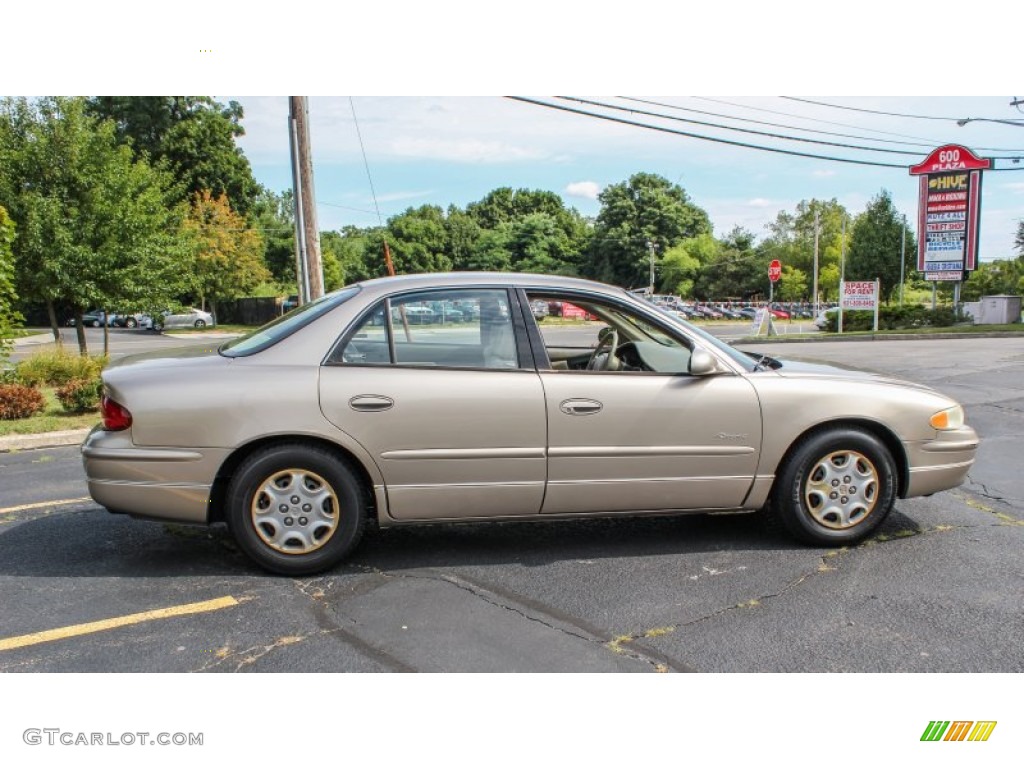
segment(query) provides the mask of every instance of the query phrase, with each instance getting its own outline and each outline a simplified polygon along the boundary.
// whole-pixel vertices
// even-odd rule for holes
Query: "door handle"
[[[595,400],[585,399],[570,399],[563,401],[560,405],[560,410],[567,415],[591,415],[600,412],[603,408],[603,404]]]
[[[378,395],[361,395],[352,397],[349,401],[349,407],[356,411],[371,412],[385,411],[393,407],[395,401],[389,397]]]

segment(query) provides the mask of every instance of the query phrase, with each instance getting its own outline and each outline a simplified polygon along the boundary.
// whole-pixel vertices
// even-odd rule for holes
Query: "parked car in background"
[[[820,330],[825,330],[828,326],[829,322],[829,318],[837,314],[839,310],[838,307],[832,307],[821,311],[814,322],[815,326]]]
[[[148,328],[152,327],[152,318],[148,315],[142,313],[126,314],[112,314],[109,319],[109,325],[113,327],[134,329],[132,328]]]
[[[752,320],[756,318],[758,310],[754,307],[745,307],[737,311],[743,317],[747,319]]]
[[[84,327],[93,327],[98,328],[103,326],[107,317],[106,313],[102,310],[90,310],[82,314],[82,321]],[[76,319],[73,315],[66,322],[67,327],[75,327],[76,323]]]
[[[548,303],[542,300],[532,301],[530,305],[533,316],[539,321],[550,315],[550,309]]]
[[[962,484],[974,461],[978,439],[957,402],[930,388],[864,372],[744,352],[618,288],[560,276],[455,273],[409,275],[371,280],[341,289],[215,349],[169,350],[116,360],[103,371],[102,421],[81,446],[89,493],[112,512],[197,524],[226,522],[240,550],[269,571],[294,576],[330,570],[353,551],[370,520],[381,526],[497,520],[565,520],[612,515],[760,511],[799,541],[834,550],[871,536],[899,499],[932,494]],[[408,329],[390,313],[434,301],[476,302],[482,308],[475,325]],[[529,307],[535,300],[556,301],[600,322],[579,325],[575,340],[565,340],[564,329],[536,322]]]
[[[154,319],[154,327],[158,329],[179,328],[202,328],[215,326],[214,316],[197,308],[190,308],[175,314],[168,310],[163,311]]]

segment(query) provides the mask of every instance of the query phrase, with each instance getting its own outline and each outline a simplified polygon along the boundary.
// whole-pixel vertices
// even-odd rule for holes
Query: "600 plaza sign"
[[[978,157],[967,148],[957,145],[948,145],[934,150],[924,162],[911,168],[909,173],[921,176],[919,187],[919,248],[917,269],[930,280],[962,280],[965,273],[976,268],[977,260],[981,181],[981,171],[991,167],[991,160]]]

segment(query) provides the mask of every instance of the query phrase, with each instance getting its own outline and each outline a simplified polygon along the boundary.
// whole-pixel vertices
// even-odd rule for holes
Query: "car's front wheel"
[[[249,456],[236,471],[229,487],[225,517],[238,546],[263,568],[275,573],[292,576],[307,575],[327,570],[341,561],[359,543],[367,516],[367,495],[360,478],[349,466],[328,450],[316,446],[293,443],[268,447]]]
[[[136,328],[138,324],[137,320],[133,317],[128,317],[125,322],[125,326],[128,328]]]
[[[808,435],[797,445],[778,475],[768,513],[791,534],[803,542],[819,545],[849,544],[864,538],[880,525],[891,510],[897,495],[897,473],[890,451],[873,434],[854,428],[833,428]]]
[[[198,329],[204,328],[206,325],[206,321],[202,319],[197,319],[194,323],[194,327]]]

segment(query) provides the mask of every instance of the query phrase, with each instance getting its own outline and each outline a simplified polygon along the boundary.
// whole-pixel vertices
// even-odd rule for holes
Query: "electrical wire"
[[[679,105],[633,97],[619,96],[619,99],[670,109],[722,118],[732,120],[811,133],[876,142],[921,147],[926,152],[930,152],[935,146],[935,140],[922,139],[911,141],[903,141],[830,131],[762,120],[690,108]],[[1024,149],[1009,149],[978,147],[979,150],[999,152],[1024,153]],[[866,127],[862,130],[870,131],[874,130]]]
[[[834,104],[796,97],[786,96],[781,96],[780,98],[787,100],[831,108],[878,115],[900,117],[913,119],[952,122],[956,122],[959,118],[912,114],[906,113],[892,112]]]
[[[358,121],[355,110],[353,97],[349,96],[349,100],[355,126],[364,162],[364,164],[368,178],[376,212],[380,226],[383,227],[384,225],[379,206],[368,162],[364,144],[362,139]]]
[[[850,144],[803,137],[797,137],[714,123],[667,115],[660,113],[620,106],[573,97],[559,96],[555,98],[581,103],[592,106],[629,112],[635,114],[725,130],[735,131],[770,138],[816,144],[827,146],[917,157],[921,156],[921,152],[915,152]]]
[[[906,165],[822,155],[748,143],[668,128],[616,117],[571,107],[542,101],[526,97],[506,96],[507,99],[612,122],[690,138],[780,154],[863,166],[907,169]],[[992,168],[993,171],[1001,170],[1010,171],[1024,170],[1024,166],[1020,168]]]

